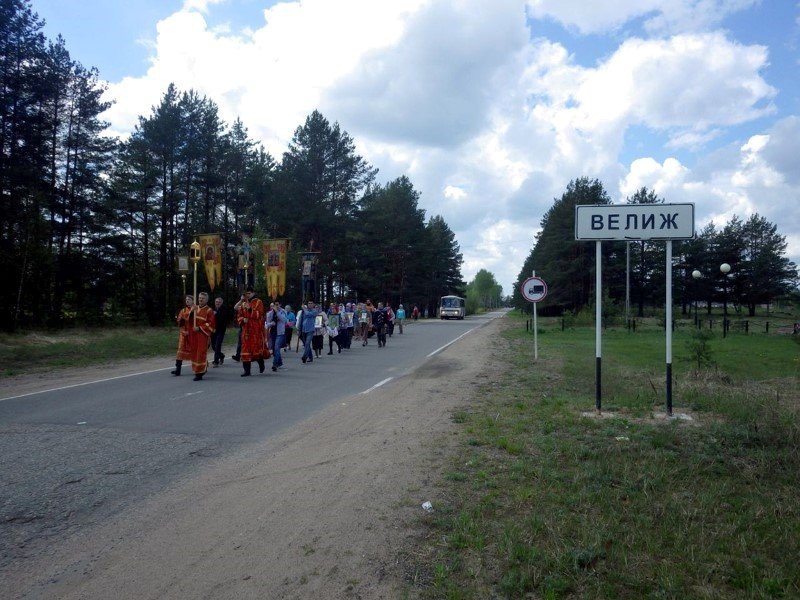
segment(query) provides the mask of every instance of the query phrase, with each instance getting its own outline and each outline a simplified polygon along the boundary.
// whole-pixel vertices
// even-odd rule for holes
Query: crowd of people
[[[251,376],[253,362],[257,364],[260,374],[266,370],[266,360],[272,358],[271,370],[276,372],[284,368],[284,354],[291,349],[294,338],[295,354],[303,347],[301,362],[307,365],[320,358],[325,350],[324,339],[328,340],[328,355],[348,350],[354,341],[366,347],[374,337],[378,348],[384,348],[396,329],[402,335],[406,312],[401,303],[395,312],[390,305],[379,302],[375,306],[369,298],[364,302],[331,303],[327,309],[310,300],[294,312],[291,306],[275,301],[266,306],[250,286],[234,306],[232,314],[221,297],[215,298],[213,310],[208,304],[209,296],[206,292],[199,293],[196,306],[192,295],[185,296],[185,306],[178,314],[176,319],[179,329],[179,343],[173,375],[181,376],[183,361],[191,361],[194,380],[202,380],[208,369],[207,353],[210,348],[213,352],[213,367],[222,366],[226,357],[222,350],[228,323],[232,321],[238,326],[237,348],[231,359],[242,364],[242,377]],[[419,316],[419,310],[415,305],[410,315],[415,321]]]

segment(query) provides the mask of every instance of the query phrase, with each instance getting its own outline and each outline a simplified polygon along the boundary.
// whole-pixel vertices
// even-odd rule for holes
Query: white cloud
[[[800,153],[800,118],[790,117],[777,122],[763,133],[750,136],[744,143],[732,144],[705,159],[714,166],[708,170],[702,163],[692,170],[673,158],[667,158],[662,165],[652,158],[644,158],[633,161],[620,185],[621,194],[628,196],[644,185],[669,202],[694,202],[696,207],[696,220],[699,228],[709,222],[722,226],[735,215],[745,218],[757,213],[778,226],[779,233],[787,237],[789,256],[797,260],[800,255],[800,237],[796,232],[800,231],[800,178],[797,173]]]
[[[550,18],[569,28],[573,28],[585,34],[606,32],[617,29],[623,25],[637,19],[643,19],[645,29],[655,33],[674,33],[690,31],[700,31],[716,25],[728,15],[756,5],[761,0],[611,0],[604,2],[587,2],[583,0],[528,0],[530,14],[535,18]]]
[[[203,13],[208,13],[209,8],[211,5],[220,4],[226,2],[226,0],[184,0],[183,7],[184,11],[196,10]]]
[[[649,152],[626,167],[619,160],[632,126],[656,131],[670,139],[667,149],[701,148],[731,128],[771,114],[776,90],[762,78],[769,58],[766,47],[740,44],[721,33],[690,33],[659,39],[630,38],[592,67],[580,66],[564,45],[529,35],[524,0],[417,0],[402,2],[367,0],[313,0],[279,2],[264,10],[264,21],[241,33],[210,29],[202,11],[214,11],[213,2],[196,0],[158,24],[151,65],[145,76],[112,83],[108,94],[118,102],[106,115],[117,132],[129,131],[158,101],[171,81],[182,90],[194,89],[214,100],[228,123],[238,116],[278,159],[296,127],[316,108],[354,136],[359,152],[380,170],[383,181],[407,174],[421,194],[420,205],[429,215],[441,214],[456,233],[466,260],[464,274],[469,279],[480,267],[493,271],[507,294],[530,247],[542,216],[571,180],[585,175],[603,180],[612,196],[622,198],[645,185],[671,201],[695,201],[703,219],[719,218],[731,211],[778,216],[775,207],[796,196],[800,181],[800,119],[788,118],[690,168],[674,158]],[[693,11],[713,22],[751,1],[653,0],[598,3],[539,1],[527,3],[530,12],[584,28],[595,16],[602,27],[611,28],[635,18],[671,18]],[[793,215],[793,231],[800,230],[799,216]]]
[[[631,164],[630,170],[620,185],[620,193],[627,197],[632,196],[638,190],[645,187],[655,192],[658,196],[663,197],[669,196],[670,192],[684,184],[688,171],[679,161],[673,158],[666,159],[662,165],[655,160],[649,157],[637,159]]]

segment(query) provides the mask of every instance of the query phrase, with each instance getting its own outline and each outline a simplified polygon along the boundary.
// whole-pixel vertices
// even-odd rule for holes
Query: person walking
[[[400,303],[396,315],[396,321],[398,328],[398,332],[401,336],[403,333],[403,327],[404,321],[406,317],[405,310],[402,303]]]
[[[345,306],[344,312],[342,313],[340,327],[343,327],[344,332],[344,336],[343,340],[345,349],[350,349],[354,330],[354,315],[352,303],[348,302]]]
[[[300,330],[302,334],[304,347],[304,352],[301,359],[304,364],[308,362],[313,362],[312,349],[312,339],[314,335],[316,319],[318,314],[313,302],[309,301],[302,311],[302,315],[300,323]]]
[[[241,299],[237,319],[242,329],[242,344],[240,357],[245,371],[240,375],[243,377],[251,375],[251,364],[254,360],[259,365],[259,369],[262,374],[265,368],[264,358],[267,351],[265,339],[264,318],[264,303],[256,296],[253,286],[248,286],[246,293]]]
[[[340,325],[341,325],[338,307],[335,303],[331,303],[327,317],[327,332],[329,344],[329,350],[328,355],[333,355],[333,344],[336,343],[337,347],[337,352],[341,354],[341,349],[342,345],[340,336],[341,332]]]
[[[239,362],[241,359],[242,335],[242,329],[238,322],[238,316],[241,306],[246,299],[244,294],[237,303],[233,306],[234,321],[237,328],[237,342],[236,349],[234,354],[231,358],[236,362]]]
[[[285,332],[287,321],[287,316],[285,310],[280,306],[280,302],[275,301],[273,305],[272,316],[273,327],[275,330],[275,340],[273,344],[273,354],[272,371],[274,372],[283,367],[283,363],[281,351],[285,344]]]
[[[184,360],[191,360],[192,356],[191,349],[191,334],[193,325],[189,318],[193,315],[194,301],[194,297],[191,295],[185,295],[185,306],[179,312],[176,317],[176,322],[179,328],[178,348],[176,354],[175,369],[171,371],[172,375],[177,376],[181,375],[182,364]]]
[[[274,355],[274,346],[276,339],[277,332],[276,325],[276,313],[274,312],[275,302],[270,302],[265,318],[265,336],[267,343],[267,347]]]
[[[215,330],[215,318],[214,311],[208,305],[208,295],[205,291],[198,294],[198,306],[194,307],[193,313],[190,317],[191,330],[190,339],[190,346],[192,365],[192,369],[194,373],[194,381],[200,381],[207,372],[208,366],[207,354],[210,346],[211,337]]]
[[[293,332],[296,326],[297,318],[290,305],[286,305],[285,309],[286,315],[287,320],[285,328],[285,339],[284,350],[289,351],[290,349]]]
[[[395,314],[388,302],[385,306],[384,310],[386,314],[386,329],[389,337],[392,337],[394,329],[395,321]]]
[[[379,302],[377,309],[373,312],[372,319],[373,327],[375,330],[378,342],[378,348],[385,347],[386,343],[386,330],[387,316],[383,304]]]
[[[211,340],[212,350],[214,354],[212,365],[215,367],[222,365],[224,361],[225,355],[222,351],[222,346],[230,316],[228,308],[224,305],[224,301],[222,297],[216,297],[214,303],[215,303],[214,312],[216,326]]]
[[[372,315],[366,304],[359,304],[359,311],[358,315],[359,325],[359,336],[362,341],[362,346],[368,346],[368,341],[369,331],[372,325],[371,319]]]
[[[314,352],[317,358],[321,358],[322,352],[324,345],[324,337],[327,331],[327,315],[324,311],[322,306],[320,310],[316,313],[314,333],[312,339],[312,344]]]

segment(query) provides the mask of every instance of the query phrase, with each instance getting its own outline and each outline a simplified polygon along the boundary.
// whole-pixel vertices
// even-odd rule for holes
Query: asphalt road
[[[45,552],[47,544],[100,521],[192,474],[212,460],[231,453],[249,443],[262,441],[302,420],[328,404],[376,388],[423,365],[429,357],[502,312],[456,321],[422,321],[408,325],[403,336],[396,333],[381,350],[373,337],[366,348],[355,342],[351,349],[327,356],[327,344],[322,358],[304,366],[299,353],[291,352],[283,359],[287,368],[274,374],[268,367],[264,374],[241,378],[241,365],[227,360],[223,368],[211,369],[203,381],[194,383],[190,372],[178,377],[171,376],[168,369],[0,400],[0,569]]]

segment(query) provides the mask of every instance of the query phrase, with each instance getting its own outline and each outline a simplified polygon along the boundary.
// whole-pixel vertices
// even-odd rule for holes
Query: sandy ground
[[[443,351],[414,373],[366,394],[360,394],[333,405],[278,436],[225,459],[100,526],[84,530],[55,545],[35,560],[13,565],[1,576],[0,597],[85,599],[236,598],[395,598],[416,593],[409,588],[403,556],[410,555],[425,518],[421,504],[429,499],[436,508],[438,488],[455,433],[451,417],[453,409],[467,404],[474,393],[474,382],[487,380],[492,361],[500,361],[498,331],[504,327],[504,319],[497,319]],[[164,367],[162,362],[137,366],[142,371]]]

